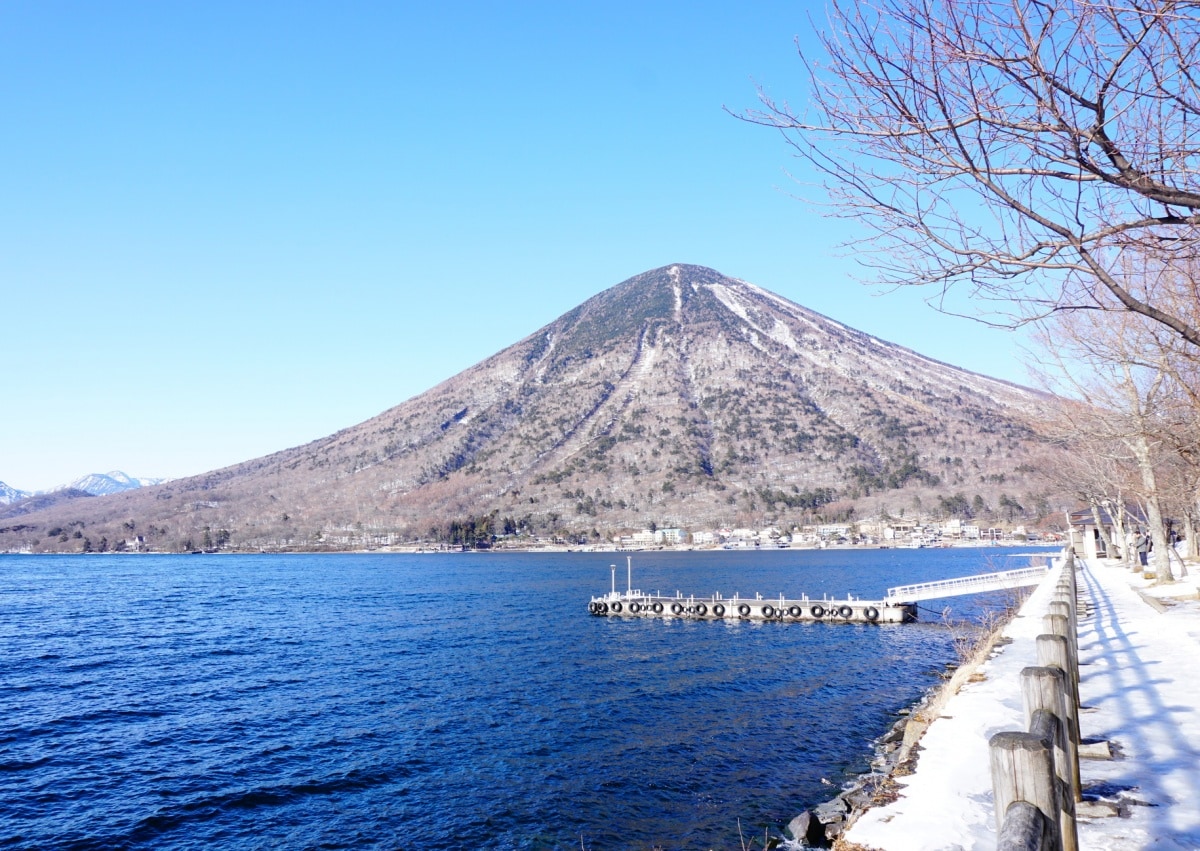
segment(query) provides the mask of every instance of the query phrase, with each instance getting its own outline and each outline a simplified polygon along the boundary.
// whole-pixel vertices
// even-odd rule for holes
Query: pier
[[[627,558],[627,589],[619,592],[616,587],[616,565],[612,566],[612,585],[609,593],[591,598],[588,605],[589,614],[601,616],[683,618],[699,620],[728,620],[894,624],[916,622],[918,601],[1038,585],[1048,573],[1045,565],[889,588],[886,598],[877,601],[865,600],[848,594],[843,598],[778,597],[764,598],[761,593],[748,598],[735,594],[728,598],[719,593],[704,596],[676,594],[672,596],[635,590],[632,586],[631,558]]]
[[[790,599],[783,596],[764,599],[761,594],[748,599],[735,595],[727,599],[719,594],[703,597],[677,595],[673,597],[632,591],[593,597],[589,604],[589,612],[594,615],[609,616],[672,617],[707,620],[810,621],[873,623],[904,623],[916,620],[916,608],[914,604],[862,600],[851,597],[844,599],[812,599],[805,596]]]

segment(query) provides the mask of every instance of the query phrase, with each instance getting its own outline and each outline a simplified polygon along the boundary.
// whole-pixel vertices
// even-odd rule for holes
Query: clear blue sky
[[[456,3],[95,3],[11,0],[0,9],[0,260],[5,358],[0,438],[0,480],[22,489],[48,488],[87,473],[121,469],[133,475],[179,478],[315,439],[375,415],[522,338],[594,294],[641,271],[675,262],[697,263],[751,281],[852,326],[975,371],[1023,382],[1014,335],[934,313],[914,290],[879,296],[857,281],[865,272],[837,246],[854,232],[796,200],[789,170],[800,167],[778,135],[727,115],[756,105],[756,83],[782,98],[806,99],[793,40],[811,38],[806,4],[702,2]]]

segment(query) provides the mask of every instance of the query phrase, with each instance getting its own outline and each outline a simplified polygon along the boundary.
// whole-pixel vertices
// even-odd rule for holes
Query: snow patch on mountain
[[[93,473],[79,478],[69,483],[60,485],[48,490],[25,491],[9,486],[0,480],[0,505],[9,505],[32,497],[72,490],[82,491],[93,496],[100,496],[160,484],[169,480],[164,478],[133,477],[121,471],[111,471],[103,474]]]
[[[0,481],[0,504],[8,505],[31,496],[31,493],[14,488]]]
[[[708,287],[713,294],[724,306],[745,322],[753,326],[753,323],[749,317],[747,309],[738,297],[729,287],[722,285],[710,285]]]
[[[776,317],[774,326],[769,333],[769,336],[777,342],[785,346],[794,352],[799,351],[799,345],[790,328],[784,323]]]
[[[95,496],[101,496],[159,484],[167,480],[160,478],[138,478],[132,477],[121,471],[111,471],[104,474],[94,473],[79,478],[54,490],[77,489]]]

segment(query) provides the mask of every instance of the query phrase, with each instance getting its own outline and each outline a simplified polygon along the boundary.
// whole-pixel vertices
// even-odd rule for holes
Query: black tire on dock
[[[774,608],[769,605],[764,605],[761,610],[763,618],[771,618],[774,616],[775,612]]]
[[[723,618],[725,614],[725,609],[723,605],[718,603],[713,606],[713,612],[714,616],[719,618]]]
[[[636,614],[636,613],[640,612],[641,607],[639,603],[635,602],[630,602],[629,607],[630,613]]]
[[[874,607],[867,607],[863,613],[868,621],[874,622],[878,620],[879,614],[878,610]]]
[[[848,619],[852,617],[853,613],[853,609],[847,605],[843,605],[838,611],[841,617]]]
[[[813,618],[822,618],[825,614],[825,609],[819,605],[815,605],[810,609],[810,613]]]
[[[750,613],[750,607],[746,604],[741,604],[738,608],[738,612],[741,617],[748,617]]]
[[[672,604],[671,610],[673,614],[677,616],[683,613],[684,609],[683,605],[677,602]]]
[[[663,604],[660,602],[654,602],[651,607],[652,611],[656,614],[661,614],[663,611]]]
[[[706,605],[701,603],[696,605],[695,612],[698,617],[704,617],[707,613],[707,609]]]
[[[597,614],[607,614],[609,608],[607,603],[601,602],[597,602]]]
[[[799,619],[802,614],[802,610],[800,606],[794,605],[789,608],[788,613],[791,617],[795,619]]]
[[[619,602],[614,602],[611,607],[612,611],[619,614],[622,610],[622,604]]]

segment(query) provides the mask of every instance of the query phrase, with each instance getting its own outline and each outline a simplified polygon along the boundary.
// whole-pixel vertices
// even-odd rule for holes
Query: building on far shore
[[[676,528],[669,528],[667,529],[659,529],[654,532],[654,539],[656,544],[667,546],[676,546],[684,542],[686,534],[682,529]]]

